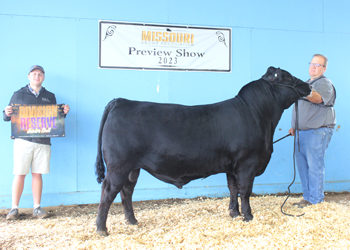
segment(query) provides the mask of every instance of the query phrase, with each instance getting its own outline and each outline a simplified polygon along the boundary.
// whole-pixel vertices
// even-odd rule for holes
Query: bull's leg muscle
[[[125,183],[120,193],[121,195],[122,203],[125,215],[125,219],[126,219],[128,223],[135,225],[138,224],[138,223],[135,217],[132,204],[132,197],[134,190],[134,188],[137,182],[137,179],[139,175],[140,169],[138,169],[131,172],[128,179]]]
[[[230,199],[229,208],[230,216],[234,218],[240,215],[239,209],[238,198],[238,189],[236,181],[235,176],[231,174],[227,174],[228,187],[230,192]]]
[[[97,233],[102,236],[107,236],[107,231],[106,222],[108,214],[109,209],[112,203],[122,188],[125,182],[121,181],[115,182],[110,180],[108,173],[102,184],[101,200],[98,209],[98,214],[96,222],[97,228]]]

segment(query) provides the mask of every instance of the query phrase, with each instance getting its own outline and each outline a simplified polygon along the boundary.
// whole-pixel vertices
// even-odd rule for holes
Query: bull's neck
[[[281,117],[284,110],[279,104],[279,103],[275,97],[274,92],[270,85],[264,84],[257,81],[252,83],[252,89],[247,88],[246,90],[242,89],[238,95],[247,108],[246,112],[251,112],[254,117],[258,118],[259,122],[264,121],[268,122],[272,124],[274,129],[276,127]]]

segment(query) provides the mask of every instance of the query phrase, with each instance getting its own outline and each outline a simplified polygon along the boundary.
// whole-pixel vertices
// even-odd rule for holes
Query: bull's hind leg
[[[125,183],[120,193],[121,195],[122,203],[125,215],[125,219],[126,219],[128,223],[129,223],[133,225],[139,224],[138,223],[135,217],[133,208],[132,203],[132,197],[137,181],[140,171],[140,169],[136,169],[138,170],[133,170],[129,175],[128,179]]]
[[[234,218],[240,215],[239,209],[238,198],[238,189],[235,176],[231,174],[227,174],[228,187],[230,192],[230,197],[229,210],[230,216]]]
[[[111,183],[111,178],[108,177],[110,177],[107,172],[107,175],[102,184],[101,200],[98,209],[98,214],[96,222],[97,228],[97,234],[101,235],[102,236],[107,236],[107,230],[106,223],[109,209],[115,198],[122,188],[124,183],[123,181],[114,182],[113,180]]]

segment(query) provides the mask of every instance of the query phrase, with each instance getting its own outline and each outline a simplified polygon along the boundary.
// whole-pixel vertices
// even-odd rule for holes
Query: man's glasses
[[[326,67],[324,65],[316,63],[309,63],[310,66],[320,67],[321,66]]]

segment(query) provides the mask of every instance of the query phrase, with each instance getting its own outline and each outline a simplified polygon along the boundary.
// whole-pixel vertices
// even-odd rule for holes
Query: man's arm
[[[305,97],[311,102],[318,104],[323,102],[322,96],[317,92],[316,91],[313,87],[312,90],[312,91],[310,95]]]
[[[10,121],[11,119],[11,115],[13,111],[12,108],[12,106],[7,106],[3,112],[3,120],[6,121]]]

